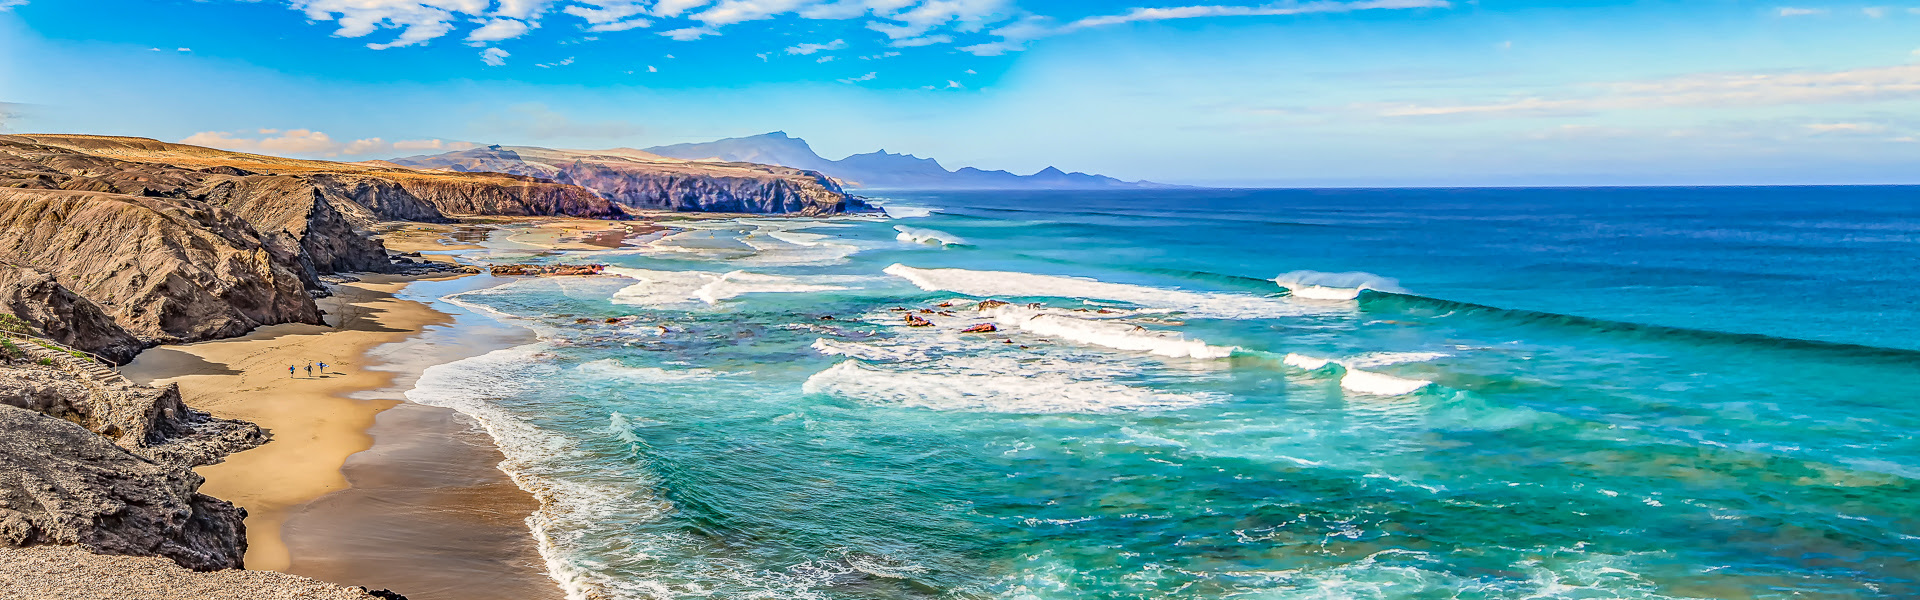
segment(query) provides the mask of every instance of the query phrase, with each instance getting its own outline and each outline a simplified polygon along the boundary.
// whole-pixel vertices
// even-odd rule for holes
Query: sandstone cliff
[[[816,171],[740,162],[723,163],[674,159],[629,149],[590,151],[491,146],[445,154],[397,159],[392,163],[423,168],[440,168],[466,172],[499,172],[538,177],[580,186],[627,207],[658,210],[792,214],[811,216],[835,214],[865,207],[859,201],[846,195],[837,182]]]
[[[249,224],[231,211],[192,200],[91,192],[0,189],[0,256],[55,276],[60,284],[96,303],[144,343],[170,343],[237,336],[261,325],[291,322],[320,323],[320,315],[294,266],[277,257]]]

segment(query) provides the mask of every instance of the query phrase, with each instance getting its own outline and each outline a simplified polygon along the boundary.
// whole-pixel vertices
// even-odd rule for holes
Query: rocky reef
[[[490,146],[444,154],[394,159],[394,164],[468,172],[496,172],[531,176],[581,186],[624,206],[639,209],[705,212],[728,212],[822,216],[863,209],[865,204],[845,193],[834,179],[815,171],[743,162],[710,162],[669,158],[630,149],[586,151],[522,147]]]

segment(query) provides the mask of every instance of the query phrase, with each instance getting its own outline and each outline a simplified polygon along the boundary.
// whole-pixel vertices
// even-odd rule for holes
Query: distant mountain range
[[[1021,175],[999,170],[990,171],[967,167],[950,171],[933,159],[881,151],[854,155],[838,160],[829,160],[818,155],[804,139],[791,137],[783,131],[700,143],[679,144],[647,148],[647,152],[671,158],[768,164],[817,171],[833,177],[849,187],[912,189],[1145,189],[1186,187],[1145,181],[1129,182],[1102,175],[1064,172],[1051,166],[1031,175]]]

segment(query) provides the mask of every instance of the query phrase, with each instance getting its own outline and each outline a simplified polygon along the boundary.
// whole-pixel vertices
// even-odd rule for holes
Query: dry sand
[[[404,361],[369,358],[369,350],[414,338],[427,329],[452,331],[453,316],[392,295],[413,278],[366,275],[361,282],[337,286],[335,296],[320,300],[330,326],[294,324],[265,327],[240,338],[158,348],[146,351],[121,371],[136,381],[155,384],[178,383],[188,404],[222,417],[251,421],[271,431],[272,442],[196,470],[207,479],[201,491],[248,509],[248,568],[316,575],[347,585],[369,585],[358,580],[378,578],[384,586],[419,600],[439,598],[558,598],[557,588],[544,575],[523,520],[537,505],[493,467],[502,457],[490,444],[481,444],[450,411],[411,405],[407,419],[378,419],[382,413],[400,404],[395,386],[409,386],[418,369],[491,349],[460,343],[466,354],[449,357],[410,351]],[[355,462],[355,480],[378,481],[373,489],[412,505],[408,510],[364,493],[330,506],[353,506],[354,510],[307,514],[310,503],[350,487],[348,457],[375,447],[371,429],[379,422],[381,443],[392,445]],[[385,562],[402,561],[406,569],[375,576],[336,555],[365,545],[365,539],[379,540]],[[492,561],[487,578],[475,581],[472,569],[463,569],[467,589],[448,584],[439,563],[444,558],[470,566],[477,561]],[[283,535],[290,516],[301,514],[302,531],[327,531],[333,535],[291,551]],[[406,469],[403,463],[425,461],[438,465],[442,473]],[[309,375],[304,366],[310,361],[329,365]],[[410,512],[437,518],[391,518]]]

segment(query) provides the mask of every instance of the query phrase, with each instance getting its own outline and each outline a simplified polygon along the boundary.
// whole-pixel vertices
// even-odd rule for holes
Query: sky
[[[1920,183],[1920,0],[1898,3],[1693,1],[1311,0],[1284,2],[1089,0],[0,0],[0,131],[129,135],[279,155],[354,160],[438,153],[482,143],[581,149],[639,147],[786,131],[830,159],[882,149],[938,158],[943,164],[1030,173],[1047,167],[1172,183],[1245,187]]]

